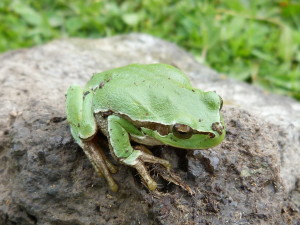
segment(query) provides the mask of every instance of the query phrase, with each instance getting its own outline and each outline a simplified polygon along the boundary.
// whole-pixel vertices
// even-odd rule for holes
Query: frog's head
[[[151,130],[143,127],[143,131],[150,136],[158,140],[164,144],[180,148],[191,149],[205,149],[213,147],[221,143],[225,137],[225,125],[222,116],[220,112],[223,105],[223,101],[221,97],[214,92],[205,92],[198,90],[192,90],[192,92],[197,92],[184,101],[180,102],[179,109],[176,114],[173,114],[173,120],[171,125],[167,125],[170,127],[168,134],[163,134],[156,130]]]

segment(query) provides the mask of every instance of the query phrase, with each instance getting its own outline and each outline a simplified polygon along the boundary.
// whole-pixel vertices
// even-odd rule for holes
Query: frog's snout
[[[215,131],[220,135],[222,135],[224,128],[224,127],[220,122],[216,122],[212,124],[212,130]]]

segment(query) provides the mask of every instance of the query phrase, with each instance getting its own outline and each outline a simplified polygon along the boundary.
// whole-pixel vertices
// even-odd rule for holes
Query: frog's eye
[[[193,132],[192,128],[186,125],[180,124],[175,124],[172,129],[173,134],[178,138],[183,139],[187,139],[191,137],[193,133]]]
[[[219,95],[220,101],[220,106],[219,110],[221,110],[223,106],[223,100]]]

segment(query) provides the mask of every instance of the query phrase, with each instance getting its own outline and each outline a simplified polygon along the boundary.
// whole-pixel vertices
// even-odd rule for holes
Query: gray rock
[[[299,224],[300,194],[300,104],[290,98],[269,94],[255,87],[220,76],[215,72],[197,63],[193,57],[175,45],[147,35],[132,34],[123,36],[93,40],[81,39],[58,40],[38,47],[4,53],[0,57],[0,191],[0,224],[61,224],[65,225],[98,224],[287,224]],[[227,126],[227,138],[221,145],[207,151],[190,151],[180,150],[169,147],[158,147],[152,150],[171,161],[176,172],[196,193],[192,196],[181,188],[158,178],[161,188],[157,191],[151,193],[145,189],[136,173],[133,169],[119,165],[120,169],[115,178],[120,185],[120,191],[116,193],[110,192],[103,178],[97,176],[83,152],[72,140],[65,117],[64,94],[68,86],[73,83],[83,85],[93,73],[132,63],[153,63],[162,62],[179,67],[191,77],[196,87],[206,90],[215,90],[223,97],[225,104],[223,112]]]

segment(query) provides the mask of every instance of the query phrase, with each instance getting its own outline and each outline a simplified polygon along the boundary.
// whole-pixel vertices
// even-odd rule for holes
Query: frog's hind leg
[[[83,150],[85,154],[93,166],[98,175],[102,176],[106,179],[109,186],[111,190],[115,192],[118,190],[118,186],[115,182],[111,175],[111,173],[115,173],[117,172],[117,168],[108,160],[103,150],[100,146],[96,137],[91,140],[85,141],[81,140],[76,134],[76,130],[74,130],[71,126],[71,132],[76,141],[80,146]]]
[[[104,153],[102,149],[97,142],[97,125],[93,114],[92,107],[93,93],[89,91],[83,92],[82,88],[74,85],[69,88],[67,92],[67,119],[70,123],[72,136],[75,140],[81,147],[84,151],[86,155],[99,175],[103,175],[107,181],[112,191],[117,191],[118,187],[112,177],[110,173],[115,173],[117,171],[113,164],[109,162]]]
[[[93,140],[91,141],[86,142],[88,143],[84,143],[83,149],[85,153],[91,162],[96,171],[100,176],[103,175],[105,179],[106,179],[111,190],[115,192],[118,190],[118,186],[115,182],[111,175],[111,173],[116,173],[117,171],[116,167],[107,159],[102,149],[99,145],[99,144]]]

